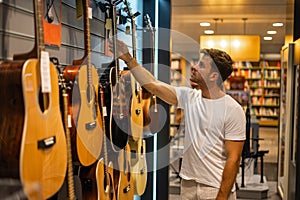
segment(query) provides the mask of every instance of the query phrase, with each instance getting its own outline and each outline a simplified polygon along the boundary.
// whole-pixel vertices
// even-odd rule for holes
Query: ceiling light
[[[204,30],[204,33],[207,34],[214,34],[214,31],[212,30]]]
[[[206,43],[209,48],[213,48],[214,46],[214,41],[212,40],[208,40],[207,43]]]
[[[200,26],[205,27],[209,27],[210,25],[210,23],[208,22],[200,22]]]
[[[233,47],[237,48],[241,47],[239,46],[241,45],[239,40],[234,40],[232,43]]]
[[[222,40],[220,41],[220,45],[222,48],[226,48],[227,46],[227,41],[226,40]]]
[[[272,37],[268,36],[266,36],[265,35],[264,40],[268,40],[268,41],[272,40]]]
[[[277,31],[271,30],[267,31],[267,34],[271,34],[272,35],[277,34]]]
[[[274,28],[275,27],[279,27],[283,26],[283,23],[277,22],[278,23],[273,23]]]
[[[200,35],[200,47],[201,49],[206,48],[216,48],[224,51],[229,53],[232,59],[236,61],[258,61],[260,58],[260,36],[258,35],[217,35],[213,34],[215,35]]]

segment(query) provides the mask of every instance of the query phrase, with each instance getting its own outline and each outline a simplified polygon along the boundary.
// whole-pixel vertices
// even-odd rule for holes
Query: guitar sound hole
[[[40,88],[38,97],[39,101],[39,105],[42,112],[44,112],[48,109],[49,105],[49,94],[47,93],[42,93],[41,88]]]
[[[89,103],[92,103],[93,117],[95,120],[97,117],[97,110],[96,108],[97,104],[95,100],[95,94],[94,90],[95,91],[93,86],[92,85],[88,85],[87,89],[86,90],[87,99]]]
[[[89,103],[93,100],[93,91],[92,86],[88,85],[90,86],[88,86],[86,92],[87,90],[87,99]]]

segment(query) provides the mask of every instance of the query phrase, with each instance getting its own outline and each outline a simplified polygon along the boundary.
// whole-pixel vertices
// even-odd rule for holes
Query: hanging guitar
[[[102,116],[99,116],[99,121],[102,120],[103,136],[103,146],[101,155],[99,160],[90,166],[84,167],[80,167],[79,174],[80,172],[80,177],[82,184],[83,196],[82,194],[83,199],[88,200],[95,200],[99,199],[108,200],[116,200],[113,180],[113,166],[112,162],[108,162],[107,144],[107,140],[105,132],[106,128],[105,127],[105,121],[107,117],[106,107],[104,100],[104,94],[102,86],[100,84],[98,93],[99,95],[99,103],[100,109]]]
[[[76,149],[73,150],[75,155],[74,160],[79,161],[81,165],[88,166],[96,162],[101,153],[102,143],[102,127],[101,120],[99,123],[98,117],[100,113],[98,102],[98,74],[96,68],[92,65],[91,60],[90,22],[88,14],[89,4],[89,0],[83,0],[84,10],[84,32],[85,50],[84,55],[81,59],[73,61],[73,66],[66,67],[63,72],[65,80],[73,85],[70,95],[72,100],[71,103],[71,109],[73,125],[72,134]]]
[[[143,111],[140,116],[132,114],[136,110],[131,110],[131,115],[132,121],[130,122],[135,125],[131,125],[132,131],[136,131],[134,135],[132,132],[132,137],[130,137],[128,143],[130,147],[131,151],[131,173],[133,178],[134,188],[134,193],[138,195],[142,195],[146,189],[147,179],[147,166],[145,153],[146,151],[146,143],[143,139]],[[143,109],[142,94],[142,88],[138,85],[136,81],[131,74],[131,82],[133,90],[132,93],[132,102],[131,106],[136,106],[135,109]],[[128,16],[131,20],[132,40],[133,56],[136,60],[136,30],[135,17],[139,15],[139,13],[132,14],[129,2],[125,0],[124,3],[126,7],[125,9],[127,12]]]
[[[144,115],[143,117],[144,121],[143,122],[145,131],[146,130],[150,130],[151,133],[155,133],[159,132],[162,128],[164,124],[163,120],[167,118],[167,114],[165,110],[162,106],[157,103],[157,99],[156,95],[149,93],[144,87],[142,91],[143,107],[143,111]],[[155,39],[154,34],[155,36],[155,30],[153,27],[149,16],[147,13],[144,17],[147,28],[146,31],[149,31],[151,34],[151,67],[150,71],[153,75],[154,73],[154,67],[155,61],[154,57]]]
[[[128,141],[129,125],[129,107],[126,103],[125,88],[124,80],[120,78],[120,69],[119,62],[117,57],[116,48],[117,33],[116,12],[116,4],[120,3],[120,1],[114,2],[110,0],[105,8],[106,24],[105,23],[106,31],[106,39],[110,39],[113,40],[113,55],[114,57],[112,63],[102,65],[102,71],[100,79],[100,83],[103,88],[105,96],[105,105],[107,105],[108,120],[105,121],[106,132],[107,136],[110,140],[111,144],[113,150],[117,152],[123,149],[126,145]]]
[[[56,67],[59,72],[59,76],[60,101],[62,116],[64,127],[66,139],[67,147],[67,175],[64,182],[62,186],[58,192],[55,198],[59,199],[80,200],[82,199],[81,181],[78,175],[73,173],[73,172],[75,168],[73,170],[72,151],[72,145],[71,138],[72,138],[70,129],[72,128],[71,120],[70,107],[69,90],[71,89],[70,85],[66,83],[61,72],[62,67],[59,63],[59,62],[58,58],[54,57],[49,58],[51,61]]]
[[[71,144],[71,140],[69,118],[68,108],[69,108],[68,104],[69,100],[67,90],[68,89],[66,85],[63,81],[61,81],[62,87],[63,107],[63,118],[64,122],[66,139],[67,145],[67,169],[68,195],[68,199],[71,200],[75,200],[75,194],[74,183],[73,170],[72,153]]]
[[[98,196],[99,196],[101,200],[116,200],[116,195],[114,185],[113,165],[112,161],[108,162],[108,151],[106,134],[103,134],[103,158],[100,159],[97,164],[96,175],[98,192]],[[101,104],[102,118],[103,129],[105,132],[105,121],[108,120],[107,109],[106,104],[105,106],[105,101],[103,88],[100,87],[100,99]]]
[[[126,99],[129,100],[130,110],[130,134],[132,139],[137,140],[138,140],[143,137],[143,111],[142,94],[142,90],[129,70],[124,70],[122,74],[122,78],[124,78],[126,87],[127,95]],[[131,9],[127,0],[125,0],[124,3],[126,7],[125,6],[125,10],[127,13],[127,18],[130,18],[131,22],[132,38],[133,56],[136,60],[137,59],[136,52],[136,29],[135,18],[141,13],[137,12],[134,14],[132,14]]]
[[[132,175],[131,162],[131,152],[129,144],[128,144],[119,152],[118,161],[118,165],[116,169],[114,169],[114,174],[115,192],[117,196],[117,199],[122,200],[120,199],[132,200],[134,196],[134,184]]]
[[[34,0],[34,6],[35,42],[34,49],[28,53],[24,54],[14,55],[14,60],[23,59],[29,59],[25,61],[8,63],[2,63],[0,68],[1,96],[1,121],[0,119],[1,135],[0,144],[1,152],[0,159],[1,177],[10,177],[20,178],[26,194],[29,199],[46,199],[54,195],[62,185],[66,174],[67,162],[66,141],[60,111],[59,98],[58,75],[55,66],[49,60],[49,55],[45,50],[42,21],[42,5],[41,0]],[[39,184],[38,188],[34,183]],[[18,64],[23,62],[23,66]],[[23,106],[18,104],[23,102]],[[2,153],[5,151],[10,153]],[[12,157],[5,157],[8,155]]]

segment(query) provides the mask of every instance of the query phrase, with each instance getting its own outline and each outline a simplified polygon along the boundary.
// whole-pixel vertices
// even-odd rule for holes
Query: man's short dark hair
[[[233,70],[233,62],[230,56],[224,51],[217,49],[209,48],[211,49],[202,49],[200,52],[210,56],[212,59],[214,63],[212,63],[212,67],[216,67],[220,74],[222,79],[222,82],[226,80],[229,77]]]

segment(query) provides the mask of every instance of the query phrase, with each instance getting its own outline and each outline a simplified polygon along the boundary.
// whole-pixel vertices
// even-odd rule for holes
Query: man
[[[194,89],[185,87],[175,87],[157,80],[149,72],[139,65],[135,59],[129,54],[127,46],[123,42],[119,41],[117,43],[118,57],[125,62],[138,82],[150,92],[168,103],[183,109],[185,118],[185,146],[180,174],[182,179],[181,186],[181,197],[183,200],[198,199],[215,199],[219,200],[236,199],[234,184],[239,167],[241,154],[245,138],[245,129],[246,125],[245,114],[241,106],[232,98],[224,93],[223,88],[223,82],[231,74],[233,62],[228,54],[222,51],[215,49],[208,49],[200,51],[200,58],[198,63],[191,67],[191,76],[190,81],[198,85]]]

